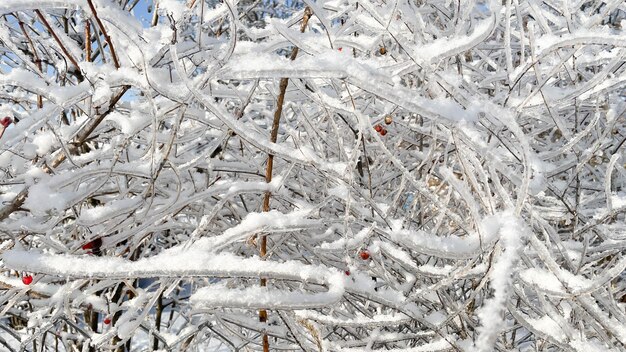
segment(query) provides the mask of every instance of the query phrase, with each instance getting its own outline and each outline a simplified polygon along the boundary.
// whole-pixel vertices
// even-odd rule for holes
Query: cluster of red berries
[[[358,255],[359,255],[360,258],[365,261],[370,259],[370,252],[367,250],[361,250]],[[346,276],[350,276],[351,274],[350,270],[345,270],[344,272]]]
[[[387,129],[385,129],[382,125],[378,124],[377,123],[374,127],[374,128],[381,136],[385,136],[387,133]],[[384,121],[386,125],[390,125],[393,121],[392,116],[390,115],[386,115],[384,119]]]

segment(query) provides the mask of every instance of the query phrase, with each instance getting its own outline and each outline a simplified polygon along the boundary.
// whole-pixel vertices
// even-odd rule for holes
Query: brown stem
[[[157,25],[158,23],[159,18],[158,13],[158,4],[157,2],[154,6],[153,15],[151,22],[151,26],[153,27]]]
[[[80,71],[79,66],[76,60],[69,52],[66,47],[65,47],[56,33],[50,25],[40,10],[35,10],[35,12],[38,16],[43,25],[45,26],[48,31],[53,37],[63,52],[70,61],[77,71]]]
[[[35,62],[40,72],[43,72],[42,67],[41,60],[38,55],[37,52],[36,48],[29,35],[25,27],[24,23],[20,19],[19,24],[19,25],[27,40],[31,48]],[[37,105],[40,110],[43,106],[43,102],[42,97],[41,95],[37,95]]]
[[[85,312],[85,317],[89,326],[94,333],[97,333],[98,323],[98,314],[93,308],[89,307]],[[95,352],[95,347],[91,346],[89,346],[88,351],[91,352]]]
[[[91,43],[91,28],[90,23],[87,19],[85,22],[85,54],[86,60],[87,62],[91,62],[91,56],[92,52]]]
[[[117,286],[116,286],[111,300],[113,303],[120,304],[122,303],[124,288],[124,284],[119,282]],[[115,326],[117,321],[121,317],[122,313],[121,311],[118,311],[113,314],[111,321],[111,326]],[[118,344],[121,340],[116,334],[113,338],[112,345]],[[120,346],[116,348],[115,352],[123,352],[125,347]]]
[[[104,119],[107,116],[113,111],[113,108],[121,98],[126,91],[131,87],[129,86],[123,86],[116,96],[113,97],[109,104],[109,108],[105,112],[98,116],[83,128],[77,135],[74,141],[69,145],[68,150],[70,153],[74,153],[78,151],[79,147],[84,143],[89,136]],[[55,168],[67,158],[66,153],[62,153],[53,160],[51,164],[51,168]],[[44,168],[45,172],[49,172],[48,168]]]
[[[276,144],[280,120],[282,113],[286,91],[288,84],[288,78],[286,77],[280,80],[279,89],[279,94],[277,102],[277,107],[275,111],[270,136],[270,141]],[[272,181],[274,154],[268,154],[266,169],[266,182],[269,183]],[[299,32],[303,33],[306,28],[308,21],[312,14],[310,8],[305,7],[303,18]],[[264,195],[262,211],[267,213],[270,209],[270,202],[271,192],[267,191]],[[265,258],[267,251],[267,235],[262,235],[261,239],[260,254],[262,258]],[[269,352],[269,340],[267,334],[263,332],[263,338],[262,340],[264,352]],[[259,322],[266,322],[268,317],[267,310],[261,309],[259,312]],[[298,48],[297,46],[292,49],[290,60],[295,60],[298,53]],[[263,287],[267,285],[267,279],[262,277],[259,284]]]
[[[157,303],[156,312],[155,323],[155,327],[157,331],[160,331],[161,322],[162,318],[163,306],[163,294],[162,291],[158,298]],[[154,337],[153,342],[153,350],[157,350],[159,346],[159,341],[157,337]]]
[[[103,24],[98,16],[94,5],[93,4],[92,0],[87,0],[89,6],[95,19],[97,24],[105,39],[108,44],[115,67],[119,69],[120,65],[113,45],[111,39],[107,33],[105,28]]]

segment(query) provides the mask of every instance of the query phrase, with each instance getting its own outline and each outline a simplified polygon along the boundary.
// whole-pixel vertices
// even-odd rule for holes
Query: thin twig
[[[111,39],[106,30],[98,15],[94,5],[93,4],[92,0],[87,0],[89,6],[92,12],[97,24],[105,39],[108,44],[115,67],[119,69],[120,65]]]
[[[66,47],[65,47],[56,33],[50,25],[44,16],[39,10],[35,10],[35,12],[38,16],[43,25],[45,26],[48,31],[53,37],[63,52],[70,61],[77,71],[79,72],[79,66],[76,60],[69,52]]]
[[[31,48],[35,62],[40,72],[43,72],[42,68],[41,59],[38,54],[36,48],[25,27],[24,22],[20,20],[19,25],[27,40]],[[42,97],[41,95],[37,95],[37,105],[40,110],[43,106],[43,102]]]
[[[91,28],[90,23],[89,21],[85,21],[85,59],[87,62],[91,62],[91,56],[92,52],[91,43]]]
[[[277,140],[278,131],[284,103],[284,100],[289,79],[286,77],[281,79],[279,87],[279,95],[277,101],[277,106],[274,115],[270,137],[270,141],[275,144]],[[266,169],[266,182],[270,183],[272,178],[274,155],[272,154],[268,154]],[[312,13],[308,6],[304,11],[303,19],[301,25],[300,30],[301,34],[305,31],[308,21]],[[267,235],[263,235],[261,238],[260,256],[265,259],[267,252]],[[271,192],[267,191],[264,195],[262,212],[268,212],[270,209],[270,202]],[[269,352],[269,342],[267,334],[263,333],[263,352]],[[267,311],[263,309],[259,311],[259,318],[260,322],[267,322]],[[297,57],[298,51],[298,47],[294,46],[289,59],[293,61]],[[260,285],[265,287],[267,284],[267,278],[261,278]]]

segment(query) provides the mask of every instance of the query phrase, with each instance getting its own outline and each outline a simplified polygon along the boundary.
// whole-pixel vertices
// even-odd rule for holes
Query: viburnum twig
[[[274,114],[270,136],[270,141],[276,144],[284,102],[287,87],[289,79],[285,77],[280,79],[279,89],[279,93]],[[268,154],[266,168],[265,179],[267,183],[271,183],[272,179],[274,156],[273,154]],[[303,33],[305,30],[312,13],[309,7],[305,7],[304,13],[299,32]],[[262,207],[263,212],[270,212],[270,202],[271,192],[267,191],[264,195]],[[261,235],[260,253],[261,257],[265,258],[267,251],[267,235]],[[263,332],[263,348],[264,352],[269,352],[269,340],[267,334]],[[259,311],[259,318],[261,322],[267,322],[267,310],[263,309]],[[290,56],[290,60],[294,61],[298,53],[298,47],[294,46]],[[267,286],[267,278],[261,278],[260,285]]]

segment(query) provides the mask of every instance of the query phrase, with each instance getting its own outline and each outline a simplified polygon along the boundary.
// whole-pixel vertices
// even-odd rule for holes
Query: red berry
[[[97,238],[85,244],[81,247],[83,250],[96,249],[98,249],[102,244],[102,240],[101,238]]]
[[[104,324],[109,325],[111,323],[111,319],[108,317],[106,317],[103,321]]]
[[[359,255],[362,260],[367,260],[370,258],[370,254],[369,251],[365,250],[364,250],[360,252]]]
[[[349,270],[346,270],[345,273],[346,276],[350,276],[350,274],[351,274]]]
[[[341,52],[342,51],[342,47],[339,47],[338,50],[339,51]]]
[[[26,275],[22,277],[22,280],[23,284],[28,285],[30,285],[33,281],[33,277],[30,275]]]
[[[386,129],[382,129],[380,132],[381,135],[384,136],[387,134],[387,130]]]
[[[1,119],[0,120],[0,125],[1,125],[5,128],[6,128],[12,123],[12,119],[10,117],[6,116]]]
[[[380,132],[382,131],[383,127],[379,124],[378,124],[374,126],[374,128],[376,131],[377,132],[381,133]]]

